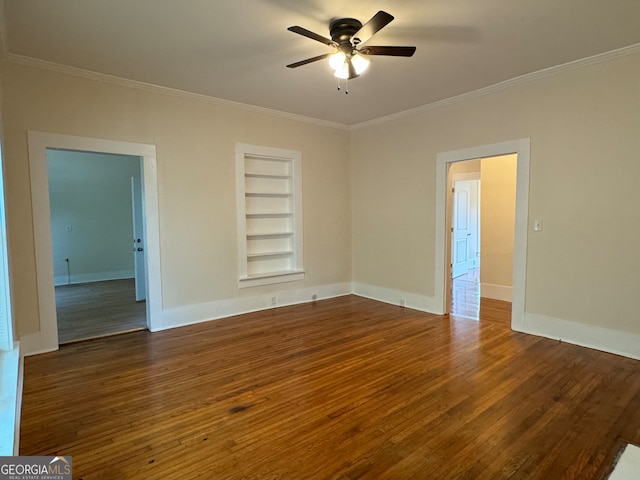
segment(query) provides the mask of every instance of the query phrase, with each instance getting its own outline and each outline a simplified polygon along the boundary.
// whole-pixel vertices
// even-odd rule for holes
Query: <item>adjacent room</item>
[[[640,254],[633,241],[640,233],[640,136],[640,4],[636,0],[539,2],[503,0],[448,2],[241,0],[233,2],[118,0],[0,0],[0,83],[2,194],[0,213],[0,456],[49,456],[71,462],[73,478],[90,479],[587,479],[629,479],[640,450]]]
[[[62,344],[146,328],[144,253],[143,243],[141,181],[141,161],[139,157],[64,150],[46,150],[53,263],[55,288],[58,343]]]

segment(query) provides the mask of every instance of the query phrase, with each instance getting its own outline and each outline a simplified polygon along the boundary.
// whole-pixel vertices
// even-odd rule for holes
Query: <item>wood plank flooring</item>
[[[56,306],[58,325],[58,335],[60,344],[92,338],[117,334],[146,328],[146,306],[144,301],[136,303],[135,296],[135,283],[133,279],[124,279],[90,283],[56,286]]]
[[[640,361],[511,331],[508,327],[509,304],[494,302],[482,310],[480,322],[439,317],[351,295],[309,304],[281,308],[155,333],[143,331],[64,346],[57,352],[26,358],[21,433],[21,455],[73,455],[74,479],[280,479],[602,479],[624,441],[640,444]]]
[[[470,270],[465,274],[452,279],[451,284],[451,301],[450,316],[457,318],[464,319],[479,320],[481,299],[480,294],[480,268],[476,268]]]

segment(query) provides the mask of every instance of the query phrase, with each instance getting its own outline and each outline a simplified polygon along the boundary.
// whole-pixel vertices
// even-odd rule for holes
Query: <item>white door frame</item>
[[[144,204],[142,183],[143,177],[131,177],[132,216],[133,230],[132,246],[133,254],[135,289],[135,298],[137,302],[146,300],[147,296],[147,292],[146,255],[145,251],[146,245],[146,236],[144,230]]]
[[[438,153],[436,160],[436,200],[435,291],[435,300],[441,314],[448,313],[449,305],[447,301],[447,279],[450,260],[448,256],[446,243],[447,239],[446,229],[447,209],[447,176],[449,164],[455,162],[517,153],[516,202],[513,271],[512,329],[519,331],[524,330],[524,322],[527,261],[529,182],[530,146],[530,138],[524,138],[504,142],[467,148],[460,150]]]
[[[156,149],[155,145],[28,131],[28,138],[36,269],[37,292],[39,308],[40,331],[20,337],[21,349],[26,355],[58,350],[58,338],[52,252],[47,160],[46,149],[58,149],[139,156],[143,158],[144,217],[146,233],[147,286],[148,290],[147,305],[147,326],[152,332],[161,328],[162,303],[157,176]]]

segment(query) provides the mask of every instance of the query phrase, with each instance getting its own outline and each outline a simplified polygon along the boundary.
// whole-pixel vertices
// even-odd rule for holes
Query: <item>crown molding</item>
[[[331,128],[343,130],[349,130],[349,126],[339,123],[252,105],[167,87],[83,69],[12,53],[7,53],[6,58],[9,63],[55,72],[130,88],[203,102],[220,106],[234,108],[254,113],[262,114],[295,121]]]
[[[640,43],[629,46],[526,74],[482,88],[386,116],[351,125],[344,124],[242,103],[124,78],[11,53],[5,53],[4,57],[10,63],[57,72],[83,78],[146,91],[185,98],[198,101],[276,117],[341,130],[354,131],[416,115],[421,113],[446,107],[508,89],[567,71],[605,62],[618,58],[640,53]],[[0,48],[7,49],[3,37],[4,29],[0,24]],[[0,23],[4,13],[0,10]],[[0,0],[0,7],[4,3]]]
[[[618,58],[640,53],[640,43],[629,46],[559,65],[526,74],[473,91],[465,93],[421,106],[402,111],[397,113],[356,124],[350,126],[349,129],[353,131],[393,121],[425,112],[449,106],[511,88],[560,73],[584,67],[609,61]]]

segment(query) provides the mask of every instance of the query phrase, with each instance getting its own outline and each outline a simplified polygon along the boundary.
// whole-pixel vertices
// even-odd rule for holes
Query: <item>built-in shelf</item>
[[[245,177],[248,178],[254,178],[275,179],[283,179],[283,180],[292,178],[292,176],[290,175],[267,174],[263,173],[246,173],[245,171]]]
[[[288,198],[292,197],[292,193],[284,193],[262,192],[245,192],[245,196],[248,197],[262,197],[283,198]]]
[[[295,151],[239,144],[236,147],[236,173],[238,208],[239,286],[243,287],[298,280],[304,278],[302,259],[301,154]]]
[[[246,214],[246,218],[250,219],[252,218],[256,219],[265,218],[288,218],[292,216],[292,213],[287,212],[284,212],[280,213],[248,213]]]
[[[246,236],[247,238],[266,237],[289,237],[293,235],[293,233],[291,232],[253,232],[251,233],[247,233]]]
[[[281,271],[242,276],[239,279],[240,286],[258,286],[284,282],[295,281],[304,279],[305,271],[303,270],[284,270],[286,271]]]
[[[254,258],[252,259],[264,257],[285,256],[291,255],[295,252],[291,251],[273,251],[273,252],[251,253],[247,253],[247,258]]]

